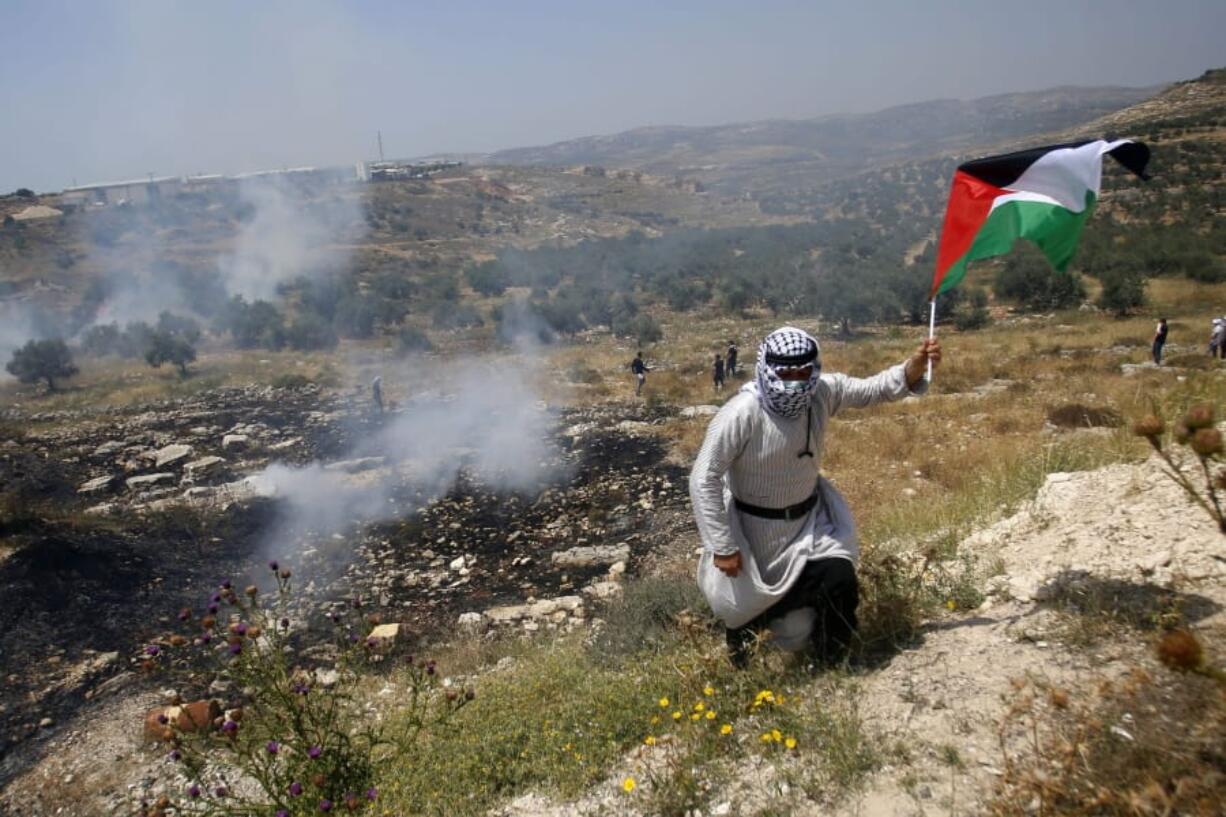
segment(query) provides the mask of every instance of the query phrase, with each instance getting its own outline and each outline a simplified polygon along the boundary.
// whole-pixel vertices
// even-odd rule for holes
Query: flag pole
[[[936,304],[934,295],[930,303],[930,318],[928,339],[931,340],[935,338],[935,332]],[[932,379],[933,367],[933,363],[930,356],[927,360],[927,365],[926,380],[930,383]]]

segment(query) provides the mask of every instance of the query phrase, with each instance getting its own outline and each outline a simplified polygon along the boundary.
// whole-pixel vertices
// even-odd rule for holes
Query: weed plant
[[[146,647],[145,669],[176,660],[211,664],[213,673],[241,692],[241,699],[208,724],[160,715],[161,739],[183,782],[178,797],[165,796],[142,807],[142,817],[163,817],[168,814],[225,817],[248,815],[297,817],[339,810],[362,812],[373,809],[379,797],[378,777],[381,766],[391,758],[402,760],[414,757],[419,732],[447,722],[473,698],[473,692],[440,691],[435,662],[409,657],[402,672],[406,693],[395,708],[394,728],[367,711],[357,693],[359,672],[388,645],[370,633],[379,616],[366,614],[356,598],[344,614],[333,613],[336,658],[331,666],[309,670],[299,664],[288,615],[291,572],[269,564],[277,585],[274,599],[266,605],[255,584],[240,592],[229,581],[223,582],[209,600],[190,637],[178,633]],[[178,617],[189,626],[195,617],[187,608]]]

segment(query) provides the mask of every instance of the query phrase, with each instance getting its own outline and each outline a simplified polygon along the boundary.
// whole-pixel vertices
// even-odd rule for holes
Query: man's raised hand
[[[934,368],[940,363],[942,354],[939,339],[935,338],[930,338],[924,340],[913,355],[906,362],[906,378],[908,387],[912,388],[924,378],[929,360],[931,360]]]

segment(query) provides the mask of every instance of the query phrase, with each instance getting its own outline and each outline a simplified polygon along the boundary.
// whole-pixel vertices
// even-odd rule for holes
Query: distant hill
[[[503,150],[489,155],[485,161],[497,164],[540,165],[592,165],[640,170],[659,175],[684,175],[698,180],[717,192],[766,194],[781,187],[805,186],[846,176],[907,157],[916,157],[1072,127],[1138,103],[1162,91],[1164,86],[1144,88],[1067,86],[1043,91],[997,95],[969,101],[937,100],[899,106],[868,114],[833,115],[801,120],[773,120],[708,127],[665,126],[641,128],[611,135],[580,138],[545,146]]]

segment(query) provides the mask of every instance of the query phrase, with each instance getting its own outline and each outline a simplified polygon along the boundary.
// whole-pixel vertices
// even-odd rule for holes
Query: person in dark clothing
[[[1157,326],[1154,338],[1152,344],[1152,354],[1154,363],[1160,366],[1162,363],[1162,351],[1167,339],[1169,329],[1167,319],[1162,317]]]
[[[645,373],[650,370],[643,361],[641,350],[636,355],[635,359],[631,362],[630,366],[637,379],[636,396],[639,396],[645,383]]]
[[[382,390],[382,380],[381,376],[376,376],[371,383],[371,390],[372,402],[378,414],[382,414],[384,410]]]
[[[738,350],[734,342],[729,344],[726,355],[726,372],[728,377],[735,376],[737,362]]]
[[[725,384],[725,366],[723,356],[716,354],[714,358],[713,373],[714,387],[717,392],[722,390]]]

